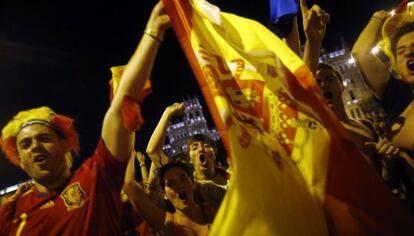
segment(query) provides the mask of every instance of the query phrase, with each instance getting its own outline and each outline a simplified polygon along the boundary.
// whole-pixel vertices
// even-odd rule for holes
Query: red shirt
[[[34,188],[19,197],[17,201],[4,204],[0,209],[0,235],[49,235],[85,236],[92,235],[121,235],[121,204],[120,193],[123,181],[126,164],[118,161],[110,154],[102,140],[100,140],[94,154],[83,163],[81,167],[77,170],[66,185],[59,191],[50,194],[40,193]]]

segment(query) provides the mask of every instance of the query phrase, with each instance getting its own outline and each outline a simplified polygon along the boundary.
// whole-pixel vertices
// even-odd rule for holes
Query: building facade
[[[184,115],[181,117],[176,117],[171,120],[167,132],[168,141],[163,148],[165,152],[170,156],[174,154],[182,152],[187,150],[187,140],[192,136],[196,134],[202,134],[210,136],[213,140],[218,141],[220,138],[218,131],[214,128],[208,128],[207,122],[204,115],[203,108],[199,101],[198,97],[195,97],[184,100],[185,108]]]
[[[350,50],[345,45],[342,49],[328,53],[323,53],[320,58],[320,62],[324,62],[334,66],[343,76],[343,83],[344,89],[342,96],[348,117],[359,119],[370,119],[374,120],[381,119],[386,115],[383,110],[375,100],[371,90],[364,81],[364,78],[351,54]]]

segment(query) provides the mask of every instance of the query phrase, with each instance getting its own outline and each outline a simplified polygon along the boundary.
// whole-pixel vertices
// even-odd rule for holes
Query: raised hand
[[[145,162],[145,155],[142,153],[138,151],[136,153],[136,157],[138,161],[140,164],[144,164]]]
[[[313,5],[310,9],[307,7],[306,0],[300,0],[300,4],[302,15],[304,31],[307,39],[310,40],[315,40],[322,41],[326,31],[326,26],[330,19],[329,14],[328,14],[321,8],[316,4]]]
[[[167,15],[163,4],[160,0],[153,9],[150,17],[146,26],[145,32],[150,35],[156,38],[160,41],[162,41],[165,32],[171,25],[170,19],[168,15]]]
[[[383,22],[390,16],[390,13],[384,10],[378,10],[380,11],[376,11],[372,16],[372,19],[377,19]]]
[[[173,105],[169,106],[165,109],[165,111],[169,116],[182,115],[184,113],[185,109],[185,104],[183,103],[174,103]]]
[[[369,146],[375,149],[375,150],[382,158],[382,166],[389,172],[391,172],[395,170],[401,158],[399,155],[400,155],[402,151],[397,147],[392,144],[388,139],[384,138],[380,138],[378,142],[366,142],[365,145]]]

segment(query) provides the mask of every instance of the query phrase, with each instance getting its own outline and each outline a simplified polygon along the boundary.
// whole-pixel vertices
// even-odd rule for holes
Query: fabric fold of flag
[[[220,11],[220,9],[204,0],[163,0],[180,43],[197,79],[215,123],[221,134],[231,159],[232,175],[229,189],[213,225],[210,235],[409,235],[412,231],[412,222],[407,211],[401,207],[351,142],[344,129],[323,100],[312,74],[302,61],[275,35],[255,21]]]

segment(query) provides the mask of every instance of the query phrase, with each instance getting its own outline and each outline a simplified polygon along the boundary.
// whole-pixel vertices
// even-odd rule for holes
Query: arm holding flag
[[[161,2],[154,7],[146,29],[137,49],[128,64],[124,72],[119,86],[108,111],[105,116],[102,131],[102,137],[111,153],[120,160],[125,161],[129,158],[131,152],[132,142],[132,131],[125,127],[123,112],[122,108],[127,98],[137,99],[138,96],[151,72],[156,53],[165,31],[169,26],[169,19],[164,10]]]
[[[298,55],[300,55],[301,51],[299,36],[297,20],[298,7],[297,0],[270,0],[270,22],[271,22],[269,26],[274,33],[280,37],[282,37],[289,47]]]
[[[293,24],[291,32],[284,38],[284,40],[292,51],[293,51],[298,55],[302,54],[301,53],[301,48],[298,29],[297,17],[295,16],[293,20]]]

